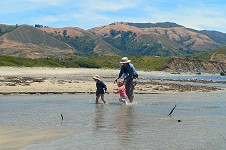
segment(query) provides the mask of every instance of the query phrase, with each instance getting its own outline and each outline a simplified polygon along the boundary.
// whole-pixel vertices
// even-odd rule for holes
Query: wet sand
[[[70,94],[81,93],[95,93],[96,88],[95,83],[91,77],[97,74],[100,75],[102,81],[107,85],[109,93],[113,93],[113,91],[117,89],[117,85],[113,82],[115,78],[118,74],[120,70],[106,69],[95,69],[73,68],[50,68],[36,67],[32,68],[26,67],[0,67],[1,70],[0,75],[0,94],[6,95],[11,94],[61,94],[66,93]],[[149,72],[142,71],[138,71],[139,77],[137,80],[137,85],[134,92],[138,94],[166,93],[185,92],[206,92],[220,90],[219,88],[215,88],[206,86],[189,85],[185,85],[179,84],[184,81],[174,81],[170,84],[162,81],[163,80],[144,79],[143,76],[148,75],[170,75],[170,73],[166,72],[153,71]]]
[[[24,126],[1,126],[0,131],[0,150],[14,150],[22,148],[35,143],[43,143],[56,139],[68,136],[76,133],[73,131],[68,129],[61,126],[55,127],[44,127]]]

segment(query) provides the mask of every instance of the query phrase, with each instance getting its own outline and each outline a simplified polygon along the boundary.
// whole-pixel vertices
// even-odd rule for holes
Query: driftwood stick
[[[176,104],[174,107],[168,115],[169,116],[170,116],[176,107]]]
[[[63,115],[61,113],[61,118],[63,121]]]

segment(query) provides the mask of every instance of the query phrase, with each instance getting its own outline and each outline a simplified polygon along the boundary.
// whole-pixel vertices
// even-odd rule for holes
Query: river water
[[[95,104],[94,99],[95,95],[89,94],[61,95],[34,95],[0,96],[0,112],[1,116],[0,123],[1,126],[16,126],[19,128],[23,126],[37,127],[43,129],[47,127],[55,127],[56,133],[58,128],[63,127],[75,132],[69,135],[45,141],[34,142],[20,150],[69,150],[82,149],[86,150],[95,149],[100,149],[115,150],[119,149],[127,150],[150,149],[175,150],[179,149],[188,150],[214,150],[226,150],[226,92],[219,92],[184,94],[139,94],[135,95],[135,103],[126,105],[118,102],[118,95],[110,94],[106,94],[107,104]],[[168,115],[175,105],[177,106],[169,117]],[[62,121],[61,114],[64,116]]]

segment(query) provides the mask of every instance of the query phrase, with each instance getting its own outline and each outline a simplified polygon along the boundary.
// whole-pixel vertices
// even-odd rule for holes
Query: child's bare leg
[[[96,104],[98,104],[98,100],[100,96],[100,94],[96,96]]]
[[[104,103],[106,103],[106,100],[104,98],[104,94],[101,94],[101,98]]]
[[[120,96],[119,101],[125,103],[125,98],[124,100],[122,96],[121,98]]]

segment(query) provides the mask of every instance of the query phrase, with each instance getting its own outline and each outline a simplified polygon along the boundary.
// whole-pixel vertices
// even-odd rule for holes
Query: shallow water
[[[207,80],[211,81],[209,80],[214,81],[226,81],[226,76],[214,75],[149,75],[147,76],[143,76],[144,78],[159,79],[179,79],[184,80],[191,79],[202,80],[206,80],[209,81]]]
[[[164,79],[177,80],[181,80],[183,81],[177,81],[177,83],[184,85],[193,85],[210,86],[224,88],[226,88],[226,84],[222,83],[217,83],[218,82],[226,81],[226,76],[212,75],[207,76],[199,75],[150,75],[146,76],[143,76],[143,78],[152,79]],[[207,81],[211,81],[216,82],[216,83],[202,83],[196,82],[198,83],[194,82],[188,82],[182,80],[200,80],[203,81],[203,80]],[[169,81],[167,82],[175,82],[173,81]],[[167,81],[165,81],[163,82],[166,83]]]
[[[0,123],[1,126],[14,125],[19,127],[23,125],[42,128],[62,126],[71,130],[76,131],[80,130],[79,134],[76,132],[67,136],[44,142],[38,142],[21,149],[24,150],[55,150],[94,149],[130,149],[134,150],[141,149],[181,149],[185,150],[196,149],[215,149],[220,150],[226,149],[226,92],[210,92],[212,93],[176,94],[145,94],[135,95],[135,103],[131,105],[123,105],[118,102],[118,95],[108,94],[106,96],[108,104],[100,104],[96,105],[94,102],[94,95],[88,94],[66,95],[40,95],[0,96],[0,112],[1,116]],[[177,105],[171,116],[167,116],[175,105]],[[60,113],[64,116],[62,121]]]

